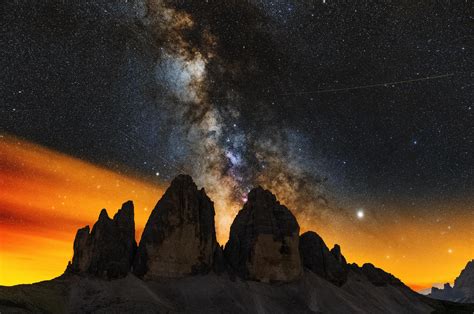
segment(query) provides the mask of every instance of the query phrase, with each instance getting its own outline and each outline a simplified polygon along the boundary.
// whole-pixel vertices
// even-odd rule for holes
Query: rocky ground
[[[383,286],[375,286],[362,276],[353,273],[349,274],[348,280],[341,288],[309,271],[305,271],[302,277],[296,282],[272,284],[253,281],[233,280],[226,275],[207,274],[176,279],[164,278],[152,281],[144,281],[131,274],[121,279],[110,280],[72,275],[67,275],[57,279],[32,285],[24,285],[0,288],[0,313],[7,313],[450,313],[472,313],[474,306],[433,300],[415,293],[407,288],[389,285]]]

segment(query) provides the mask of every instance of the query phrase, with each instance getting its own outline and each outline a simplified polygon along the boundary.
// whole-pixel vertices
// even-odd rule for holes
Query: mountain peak
[[[181,277],[192,274],[209,272],[212,268],[214,263],[214,255],[219,248],[216,240],[214,220],[215,213],[213,203],[203,189],[199,190],[191,177],[187,175],[178,175],[172,182],[153,210],[145,227],[136,256],[134,266],[134,271],[137,275],[149,279],[163,277]]]
[[[299,237],[299,226],[293,214],[284,206],[280,204],[271,192],[260,187],[256,187],[249,192],[247,201],[231,225],[230,236],[224,251],[227,261],[238,275],[242,278],[263,281],[291,281],[299,277],[302,271],[298,245]]]
[[[106,209],[104,208],[103,208],[100,213],[98,219],[99,221],[104,220],[110,220],[110,218],[108,214]]]
[[[258,186],[254,188],[248,193],[248,202],[262,202],[273,203],[277,202],[276,196],[268,190],[267,190],[260,186]]]
[[[343,285],[347,280],[347,275],[348,271],[345,259],[341,253],[340,247],[337,245],[330,251],[320,236],[316,233],[312,231],[303,233],[300,237],[299,248],[303,266],[327,280],[339,286]]]
[[[187,186],[191,187],[195,187],[197,190],[197,187],[194,181],[191,176],[183,174],[180,174],[177,176],[172,180],[170,184],[170,188],[180,188]]]
[[[72,261],[68,267],[67,271],[79,274],[90,274],[110,278],[123,277],[129,272],[136,247],[135,236],[135,230],[133,218],[133,203],[127,201],[112,219],[110,219],[105,208],[101,210],[98,220],[94,225],[91,232],[88,226],[78,230],[74,243],[74,255]]]
[[[467,263],[465,267],[461,272],[459,276],[455,279],[454,286],[455,287],[459,289],[468,289],[472,291],[472,295],[474,296],[474,259]]]

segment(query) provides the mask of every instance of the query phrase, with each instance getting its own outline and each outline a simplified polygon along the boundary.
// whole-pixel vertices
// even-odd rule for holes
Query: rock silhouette
[[[468,289],[474,292],[474,259],[467,263],[466,267],[461,271],[460,276],[455,279],[454,286],[459,289]]]
[[[214,265],[214,256],[219,254],[220,248],[216,240],[214,220],[214,208],[213,203],[208,197],[203,189],[199,190],[190,176],[178,175],[173,181],[152,212],[144,230],[137,252],[134,265],[134,273],[146,279],[164,277],[181,277],[194,274],[210,272]]]
[[[394,285],[405,286],[399,279],[388,273],[379,268],[375,267],[374,265],[369,263],[365,263],[362,267],[359,267],[355,264],[351,264],[350,266],[354,272],[363,274],[373,285],[378,286]]]
[[[137,250],[134,237],[133,203],[126,202],[111,220],[104,209],[91,231],[88,226],[78,230],[74,243],[74,256],[65,273],[56,279],[35,284],[0,288],[0,313],[129,313],[382,313],[473,313],[474,306],[431,299],[413,292],[395,277],[370,264],[359,266],[347,263],[338,244],[331,251],[315,232],[307,232],[300,236],[298,223],[289,210],[278,202],[272,193],[259,187],[249,192],[248,201],[232,223],[228,244],[223,248],[218,246],[215,236],[213,204],[203,189],[199,190],[189,176],[179,175],[171,184],[151,214]],[[452,291],[459,287],[468,292],[472,284],[472,261],[458,279]]]
[[[74,273],[95,275],[101,277],[114,278],[123,277],[130,271],[136,248],[134,218],[134,210],[133,203],[130,201],[123,204],[122,207],[112,219],[110,219],[105,209],[102,210],[97,221],[93,227],[91,233],[89,226],[83,228],[78,230],[74,243],[74,255],[72,261],[68,266],[68,271]]]
[[[333,283],[339,286],[343,285],[346,281],[348,272],[347,264],[344,257],[342,256],[339,245],[337,245],[330,251],[320,236],[314,232],[310,231],[300,235],[299,249],[303,266],[320,276]]]
[[[279,203],[271,192],[260,187],[250,190],[247,202],[237,216],[231,226],[229,240],[225,247],[224,253],[227,261],[235,272],[242,278],[266,282],[271,281],[291,281],[296,279],[302,274],[302,269],[299,252],[299,226],[293,214],[284,206]]]

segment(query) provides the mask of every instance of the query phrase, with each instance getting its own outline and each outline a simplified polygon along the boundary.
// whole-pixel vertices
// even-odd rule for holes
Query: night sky
[[[419,228],[434,229],[438,235],[453,227],[447,221],[469,221],[474,211],[474,176],[473,43],[474,10],[470,1],[311,1],[307,0],[191,1],[139,0],[97,1],[6,1],[0,5],[0,66],[1,132],[7,136],[15,136],[119,172],[162,185],[181,172],[190,173],[200,186],[204,186],[216,203],[216,211],[244,202],[249,189],[258,184],[270,189],[302,219],[326,222],[342,235],[348,222],[366,221],[367,225],[357,225],[355,230],[371,236],[384,233],[388,225],[410,221]],[[474,235],[465,233],[464,251],[474,255]]]

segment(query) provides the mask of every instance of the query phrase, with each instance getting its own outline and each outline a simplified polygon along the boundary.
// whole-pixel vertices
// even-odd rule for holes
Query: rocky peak
[[[465,268],[461,272],[459,276],[455,279],[453,287],[448,283],[444,284],[444,288],[440,289],[433,287],[431,292],[430,297],[442,300],[448,300],[457,302],[474,303],[474,260],[472,260],[467,263]]]
[[[117,221],[119,225],[125,225],[129,226],[130,224],[134,222],[134,206],[132,201],[126,201],[122,206],[121,210],[120,210],[115,214],[113,219]]]
[[[170,186],[158,202],[151,214],[143,233],[134,263],[134,273],[147,279],[163,277],[180,277],[188,275],[207,272],[212,269],[214,262],[214,255],[218,253],[219,247],[216,240],[214,218],[215,213],[213,203],[208,197],[203,189],[199,190],[190,176],[184,175],[179,175],[172,181]]]
[[[299,226],[294,216],[285,206],[281,205],[270,191],[257,187],[248,193],[248,199],[232,224],[228,243],[226,244],[224,254],[232,269],[242,278],[263,281],[290,281],[299,277],[302,271],[298,245],[299,241]]]
[[[332,249],[331,248],[331,253],[341,265],[345,265],[347,264],[346,260],[343,255],[342,255],[340,246],[337,244],[336,243]]]
[[[335,245],[333,249],[330,251],[320,236],[314,232],[310,231],[305,233],[300,236],[299,250],[303,266],[325,279],[339,286],[343,285],[346,281],[348,272],[346,261],[341,252],[339,245]]]
[[[72,261],[68,266],[68,271],[73,273],[84,274],[90,274],[102,277],[113,278],[125,276],[130,271],[131,265],[136,247],[135,237],[134,216],[133,202],[126,202],[112,219],[110,219],[105,208],[101,211],[97,221],[94,225],[91,232],[88,226],[78,230],[74,243],[74,255]]]
[[[460,276],[455,279],[454,286],[456,288],[464,288],[472,290],[473,297],[474,299],[474,259],[467,263],[465,268],[461,271]]]
[[[299,232],[299,226],[293,214],[284,206],[278,202],[275,195],[259,186],[249,192],[247,201],[244,205],[244,209],[243,210],[252,214],[255,220],[255,225],[258,229],[258,232],[264,234],[271,234],[278,237],[292,236],[296,230]]]

